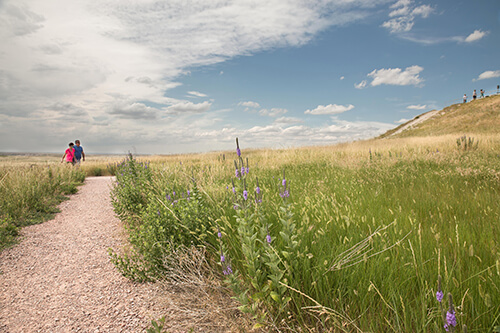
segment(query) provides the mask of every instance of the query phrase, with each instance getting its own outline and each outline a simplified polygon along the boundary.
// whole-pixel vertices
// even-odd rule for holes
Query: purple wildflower
[[[190,194],[190,190],[187,190],[187,195],[190,196],[191,192]]]
[[[259,194],[260,194],[261,190],[260,191],[260,187],[257,186],[256,189],[256,193]]]
[[[440,302],[441,302],[443,298],[443,296],[444,296],[442,291],[441,290],[437,291],[436,296],[436,297],[439,303]]]
[[[455,313],[454,311],[450,312],[449,310],[446,315],[446,320],[448,325],[455,327],[457,324]]]
[[[160,218],[161,215],[160,210],[158,210],[157,213]]]
[[[231,268],[229,264],[226,268],[226,269],[223,270],[223,274],[225,275],[229,275],[233,273],[232,269]]]
[[[225,262],[225,257],[222,253],[220,259],[221,257],[221,261],[222,263]]]
[[[221,239],[222,235],[220,231],[219,230],[217,234],[219,239],[220,237]]]
[[[246,172],[246,171],[245,167],[241,167],[241,173],[243,176]]]
[[[248,198],[248,191],[246,190],[244,190],[243,193],[244,200],[247,200]]]
[[[282,186],[286,187],[286,180],[285,177],[282,181]]]
[[[236,138],[237,152],[237,156],[239,157],[241,156],[241,152],[239,146],[238,138]]]
[[[271,244],[272,239],[271,238],[270,234],[268,233],[266,237],[266,240],[268,244]]]

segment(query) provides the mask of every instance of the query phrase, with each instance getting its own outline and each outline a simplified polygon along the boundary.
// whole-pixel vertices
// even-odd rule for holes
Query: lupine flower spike
[[[455,328],[457,324],[455,313],[455,310],[453,305],[453,301],[451,293],[448,293],[449,303],[449,308],[447,313],[446,314],[446,319],[445,330],[446,328],[447,332],[450,327],[453,333],[454,330],[454,326]]]
[[[240,173],[236,160],[234,161],[235,169],[235,176],[236,178],[240,178]]]
[[[266,227],[267,231],[267,233],[266,240],[268,244],[271,244],[272,239],[271,238],[268,227]]]
[[[443,292],[441,288],[441,276],[438,276],[438,284],[436,296],[436,298],[440,304],[442,300],[444,295],[443,296]]]
[[[238,138],[236,138],[236,142],[237,148],[236,153],[237,151],[237,156],[239,157],[241,156],[241,152],[239,146]]]
[[[243,184],[244,184],[243,197],[245,201],[248,199],[248,192],[246,188],[246,183],[244,179]]]

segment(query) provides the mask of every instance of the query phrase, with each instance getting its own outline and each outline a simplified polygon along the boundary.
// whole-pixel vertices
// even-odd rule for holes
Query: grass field
[[[449,305],[447,296],[440,304],[436,298],[438,276],[442,278],[442,291],[452,295],[458,326],[467,325],[469,332],[488,332],[500,324],[500,204],[500,136],[479,134],[473,136],[477,144],[465,148],[455,135],[432,137],[365,141],[328,147],[276,150],[243,150],[242,163],[249,173],[235,178],[236,152],[151,158],[123,164],[114,193],[115,207],[122,217],[129,220],[131,241],[135,249],[129,256],[114,259],[125,274],[136,279],[160,278],[169,274],[164,259],[175,246],[195,244],[211,249],[212,261],[242,304],[242,310],[254,314],[257,321],[269,328],[356,332],[437,332],[444,331],[441,304],[446,313]],[[256,194],[257,178],[260,194]]]
[[[4,214],[6,206],[37,208],[56,173],[60,184],[73,183],[84,175],[116,174],[117,181],[111,193],[115,210],[125,223],[131,244],[121,253],[111,253],[112,260],[126,277],[140,281],[161,279],[176,280],[180,275],[198,274],[196,266],[184,261],[192,247],[203,247],[212,271],[223,279],[241,305],[241,311],[250,313],[264,330],[314,332],[433,332],[462,331],[465,324],[468,332],[500,332],[500,119],[499,96],[445,108],[439,115],[397,135],[333,146],[264,150],[243,149],[246,142],[236,151],[170,156],[89,158],[79,170],[59,165],[59,157],[0,158],[0,195],[4,197],[2,233],[13,234],[13,213]],[[14,221],[21,221],[34,210],[13,207],[23,213]]]

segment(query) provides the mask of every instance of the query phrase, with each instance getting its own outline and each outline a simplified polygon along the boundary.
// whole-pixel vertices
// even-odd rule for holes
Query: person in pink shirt
[[[74,164],[75,162],[74,155],[75,151],[73,147],[74,146],[73,142],[70,142],[69,144],[69,148],[67,149],[66,150],[62,158],[61,163],[66,159],[66,162],[69,163]]]

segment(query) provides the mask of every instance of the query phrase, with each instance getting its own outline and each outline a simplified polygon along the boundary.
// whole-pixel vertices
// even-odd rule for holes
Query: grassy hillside
[[[455,104],[445,108],[432,117],[400,133],[394,135],[399,129],[425,115],[429,113],[427,113],[416,117],[412,120],[380,136],[380,138],[400,138],[409,137],[438,136],[450,134],[462,135],[465,134],[469,135],[474,134],[496,134],[500,133],[500,95],[495,95],[463,104]]]

